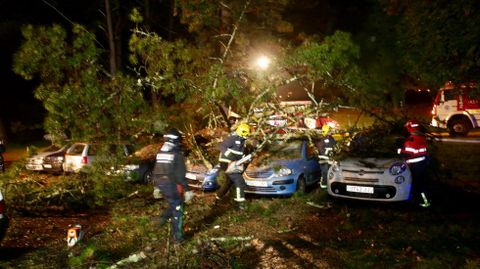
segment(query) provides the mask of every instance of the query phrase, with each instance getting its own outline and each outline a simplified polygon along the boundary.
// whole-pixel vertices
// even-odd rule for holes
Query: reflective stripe
[[[243,152],[234,150],[229,148],[228,148],[226,152],[225,153],[226,157],[227,156],[231,153],[238,155],[243,155]]]
[[[159,163],[170,163],[174,160],[174,156],[173,154],[159,153],[156,156],[156,162]]]
[[[415,163],[420,162],[425,160],[426,158],[425,156],[421,156],[421,157],[414,158],[406,160],[407,163]]]
[[[175,135],[170,134],[166,134],[165,136],[164,134],[164,138],[177,139],[180,137]]]
[[[323,159],[326,160],[331,159],[327,156],[321,155],[319,155],[319,159]]]
[[[237,202],[244,202],[245,200],[245,198],[243,197],[241,197],[241,192],[240,188],[236,187],[236,198],[234,200]]]
[[[405,147],[405,151],[415,153],[420,153],[425,152],[428,150],[425,148],[421,148],[417,150],[417,149],[409,147]]]
[[[232,160],[224,158],[221,158],[220,156],[219,161],[219,162],[230,163]]]

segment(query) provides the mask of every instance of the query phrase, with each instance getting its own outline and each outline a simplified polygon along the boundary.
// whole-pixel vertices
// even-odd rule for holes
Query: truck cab
[[[478,128],[480,123],[480,91],[476,88],[479,86],[475,83],[463,84],[454,84],[450,82],[447,82],[444,87],[440,88],[435,99],[432,110],[432,118],[431,125],[440,128],[448,128],[450,135],[465,136],[473,128]]]

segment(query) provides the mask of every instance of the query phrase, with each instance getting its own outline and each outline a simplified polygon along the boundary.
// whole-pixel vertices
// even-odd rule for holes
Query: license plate
[[[372,194],[374,193],[374,189],[373,187],[355,186],[348,185],[347,184],[346,189],[348,192],[365,193]]]
[[[268,185],[266,181],[246,181],[246,184],[250,186],[261,187],[267,187]]]
[[[52,168],[52,165],[48,164],[44,164],[44,168]]]
[[[186,175],[186,177],[187,179],[196,180],[196,175],[192,173],[187,172]]]

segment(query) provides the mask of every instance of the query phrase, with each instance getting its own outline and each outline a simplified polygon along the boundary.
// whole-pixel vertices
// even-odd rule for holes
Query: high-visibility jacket
[[[319,152],[319,163],[327,163],[331,162],[331,158],[333,154],[334,146],[336,142],[332,135],[328,135],[316,142],[316,145]]]
[[[244,146],[246,139],[242,137],[235,133],[233,133],[233,134],[226,138],[220,145],[220,151],[219,162],[230,163],[231,161],[235,161],[240,159],[243,157],[244,151]]]
[[[413,131],[403,144],[403,147],[398,149],[399,154],[406,158],[406,163],[414,163],[426,160],[425,159],[428,154],[427,149],[427,143],[426,136],[422,133],[418,131]]]
[[[182,185],[185,191],[188,191],[188,186],[185,178],[186,172],[185,160],[183,153],[178,145],[173,144],[169,142],[165,142],[161,149],[156,156],[156,160],[153,171],[153,179],[156,184],[165,179],[170,181],[173,186],[178,184]]]

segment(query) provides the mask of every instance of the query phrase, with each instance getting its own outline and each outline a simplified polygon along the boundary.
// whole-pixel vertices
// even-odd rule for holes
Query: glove
[[[163,197],[162,193],[161,193],[159,188],[154,188],[153,195],[154,199],[161,199]]]
[[[184,201],[185,203],[189,203],[193,198],[195,196],[193,192],[191,191],[187,191],[186,193],[185,191],[184,197]]]

